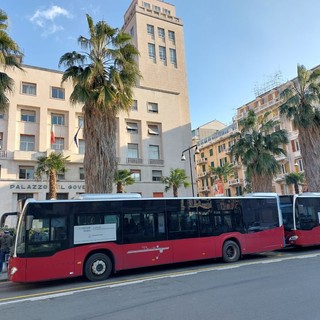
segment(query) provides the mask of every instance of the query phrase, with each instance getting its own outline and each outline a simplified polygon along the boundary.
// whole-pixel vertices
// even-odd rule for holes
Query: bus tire
[[[95,253],[88,258],[85,264],[84,271],[85,277],[90,281],[102,281],[107,279],[110,275],[113,269],[113,264],[109,256],[105,254],[101,253]]]
[[[235,241],[229,240],[223,244],[222,255],[223,253],[223,260],[228,263],[230,263],[238,261],[240,257],[240,248],[238,244]]]

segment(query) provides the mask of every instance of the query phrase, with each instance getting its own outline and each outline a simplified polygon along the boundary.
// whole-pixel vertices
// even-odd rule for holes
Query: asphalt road
[[[320,319],[319,296],[320,279],[319,275],[320,259],[320,248],[289,250],[251,256],[234,264],[226,264],[219,261],[208,261],[156,268],[134,270],[121,273],[104,282],[91,283],[79,278],[75,279],[33,284],[18,284],[7,282],[0,282],[0,319],[18,319],[22,317],[30,320],[37,319],[54,320],[73,319],[106,319],[155,320],[166,319],[185,320],[192,319],[203,320],[210,319],[227,320],[270,319],[274,320],[295,319]]]

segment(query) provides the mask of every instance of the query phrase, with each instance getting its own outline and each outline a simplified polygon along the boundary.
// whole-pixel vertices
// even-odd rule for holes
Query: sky
[[[296,74],[297,64],[301,64],[310,69],[320,64],[320,20],[317,15],[320,10],[320,0],[313,0],[167,0],[176,7],[176,15],[183,20],[187,68],[190,114],[192,129],[194,129],[212,120],[217,120],[229,125],[238,108],[255,99],[258,90],[265,88],[271,83],[282,83],[294,78]],[[24,53],[23,64],[64,71],[58,68],[59,58],[66,52],[80,49],[76,41],[80,35],[88,36],[85,14],[89,14],[95,22],[104,20],[113,27],[121,28],[123,24],[123,17],[132,0],[92,0],[88,1],[74,0],[32,0],[28,1],[14,0],[0,0],[0,8],[6,12],[9,18],[9,34],[18,44]]]

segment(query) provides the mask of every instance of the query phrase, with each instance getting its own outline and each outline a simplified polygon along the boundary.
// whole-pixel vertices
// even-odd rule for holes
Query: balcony
[[[198,175],[198,178],[206,177],[208,174],[208,172],[204,171],[199,173],[198,173],[197,177]]]
[[[204,192],[210,192],[210,187],[208,186],[202,186],[204,187],[199,187],[198,190],[199,193]]]
[[[228,185],[231,186],[242,185],[243,183],[243,179],[237,178],[235,179],[228,180]]]
[[[150,165],[154,165],[163,166],[164,164],[164,160],[158,159],[149,159],[149,163]]]
[[[143,159],[137,158],[127,158],[127,164],[141,164],[143,163]]]
[[[196,161],[197,166],[199,164],[206,164],[208,160],[207,158],[201,158],[197,160]]]

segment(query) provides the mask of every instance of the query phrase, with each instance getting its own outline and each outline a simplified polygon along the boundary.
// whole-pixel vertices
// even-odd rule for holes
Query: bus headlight
[[[13,276],[18,270],[18,268],[14,267],[12,267],[10,271],[10,275]]]
[[[292,236],[289,238],[289,241],[296,241],[298,238],[298,236],[296,235]]]

